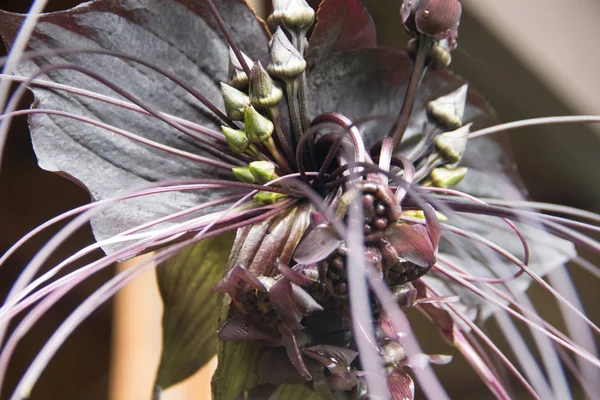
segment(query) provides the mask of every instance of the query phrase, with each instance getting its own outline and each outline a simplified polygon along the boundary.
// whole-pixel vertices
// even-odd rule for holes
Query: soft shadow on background
[[[554,78],[566,83],[573,82],[560,75],[558,66],[566,63],[594,63],[593,58],[584,55],[598,52],[598,44],[594,42],[600,31],[575,36],[572,45],[581,47],[581,59],[566,59],[560,47],[553,52],[541,52],[553,43],[534,40],[527,36],[527,26],[521,26],[520,36],[511,35],[510,26],[489,21],[492,11],[495,18],[505,18],[500,10],[494,9],[493,0],[466,1],[466,11],[460,28],[459,49],[454,55],[453,69],[471,82],[497,110],[503,122],[541,116],[591,113],[600,114],[600,100],[581,102],[586,98],[576,84],[558,85],[544,71],[544,65],[549,65]],[[516,159],[533,199],[569,205],[600,212],[600,190],[598,186],[600,135],[590,126],[564,125],[520,130],[510,134]],[[7,151],[0,175],[0,254],[29,230],[52,217],[89,201],[87,193],[66,179],[39,169],[31,149],[25,119],[19,117],[14,122],[7,144]],[[104,399],[108,397],[112,303],[107,303],[80,326],[53,360],[34,390],[32,399]],[[55,329],[79,303],[112,274],[114,270],[108,270],[87,281],[52,309],[22,342],[11,364],[9,377],[1,398],[5,398],[32,358]],[[451,365],[437,369],[453,398],[466,399],[488,398],[489,394],[466,363],[458,357]],[[0,298],[4,297],[22,267],[36,250],[50,237],[50,233],[38,238],[15,255],[0,271]],[[583,272],[571,268],[584,304],[592,320],[598,321],[596,282]],[[375,16],[376,22],[394,21],[392,30],[380,31],[380,40],[386,44],[403,46],[406,41],[397,18],[397,6],[393,4],[387,12]],[[69,243],[65,244],[50,262],[54,264],[94,240],[89,229],[83,229]],[[440,341],[436,332],[423,323],[416,327],[418,336],[429,351],[447,352],[448,348]],[[518,18],[532,22],[529,28],[557,32],[566,28],[543,18],[543,14],[531,13]],[[533,290],[542,315],[551,320],[556,304],[538,290]],[[561,20],[572,23],[581,17],[576,13],[600,14],[599,8],[574,8],[568,12],[561,11]],[[0,0],[0,9],[25,12],[29,2],[22,0]],[[48,10],[65,9],[80,2],[73,0],[50,0]],[[579,68],[577,74],[585,82],[583,74],[594,68]],[[554,0],[546,0],[547,8],[555,5]],[[595,74],[589,82],[599,82]],[[538,57],[540,65],[531,64]],[[379,0],[364,0],[368,4]],[[494,335],[493,322],[489,327]],[[31,99],[23,102],[25,108]]]

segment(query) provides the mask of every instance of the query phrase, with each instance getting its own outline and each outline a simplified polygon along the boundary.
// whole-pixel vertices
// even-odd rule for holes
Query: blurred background
[[[459,48],[454,54],[452,69],[470,81],[493,105],[503,121],[544,116],[582,114],[600,114],[600,51],[598,39],[600,35],[600,3],[596,0],[577,0],[570,2],[559,0],[463,0],[464,12],[460,29]],[[53,360],[33,391],[32,399],[146,399],[160,347],[160,304],[155,291],[153,276],[148,275],[117,300],[104,305],[76,331]],[[514,154],[532,199],[568,205],[599,212],[600,131],[597,127],[584,125],[558,125],[518,130],[510,134]],[[15,119],[10,135],[0,177],[0,254],[28,231],[52,217],[89,201],[88,194],[70,181],[39,169],[31,148],[25,119]],[[10,373],[0,399],[4,399],[40,347],[77,304],[114,273],[115,268],[99,274],[58,303],[23,340],[10,366]],[[490,396],[470,368],[459,357],[448,367],[441,367],[437,370],[454,399],[482,399]],[[403,48],[407,39],[402,31],[397,14],[398,5],[390,1],[390,7],[375,15],[380,43]],[[50,237],[50,233],[33,241],[14,256],[0,271],[0,298],[4,297],[23,266],[31,256]],[[594,321],[599,321],[597,283],[579,269],[570,268],[586,309]],[[49,263],[56,263],[93,240],[89,229],[84,229],[71,241],[65,244]],[[206,379],[199,377],[192,389],[182,389],[170,395],[172,399],[202,399],[208,393]],[[425,322],[416,328],[431,351],[447,352],[447,348]],[[25,0],[0,0],[0,9],[18,12],[26,12],[30,3]],[[536,304],[549,304],[542,313],[553,322],[554,303],[534,288]],[[47,11],[65,9],[81,2],[73,0],[49,0]],[[267,5],[258,0],[254,2],[260,13],[264,13]],[[369,6],[381,0],[364,0]],[[28,107],[30,98],[23,101],[23,107]],[[494,323],[487,326],[494,335]]]

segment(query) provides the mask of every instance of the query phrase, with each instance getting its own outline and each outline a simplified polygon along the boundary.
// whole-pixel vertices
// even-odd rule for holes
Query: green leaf
[[[192,375],[215,355],[217,342],[216,335],[218,311],[217,302],[218,294],[213,288],[221,278],[226,268],[228,258],[234,239],[234,232],[228,232],[219,236],[205,239],[184,249],[175,256],[158,266],[156,270],[160,292],[164,303],[163,326],[163,351],[154,386],[164,389],[181,381]]]
[[[268,400],[320,400],[321,398],[318,394],[306,386],[302,384],[297,384],[293,385],[281,385],[273,395]]]
[[[219,340],[218,347],[218,366],[211,383],[212,387],[213,399],[218,400],[235,400],[241,393],[261,383],[258,372],[258,365],[260,359],[268,348],[255,341],[224,342]]]

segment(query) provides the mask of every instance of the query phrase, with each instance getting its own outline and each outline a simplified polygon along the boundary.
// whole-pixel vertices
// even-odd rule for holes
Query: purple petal
[[[388,386],[393,400],[414,400],[414,393],[415,389],[413,380],[408,374],[398,369],[394,369],[388,377]]]
[[[386,238],[397,253],[399,257],[422,267],[431,267],[436,261],[435,255],[436,249],[432,244],[430,240],[428,231],[426,227],[418,224],[413,225],[407,224],[396,224],[386,231]]]
[[[330,226],[326,226],[320,225],[309,233],[299,244],[294,254],[294,258],[297,263],[306,265],[315,263],[324,259],[330,255],[341,246],[342,242],[338,237],[334,229]]]

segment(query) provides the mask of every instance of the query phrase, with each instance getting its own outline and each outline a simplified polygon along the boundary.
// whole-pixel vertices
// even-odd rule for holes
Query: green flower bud
[[[464,115],[467,96],[468,87],[467,83],[463,86],[447,95],[438,98],[432,101],[427,104],[427,111],[430,118],[443,127],[451,129],[456,129],[461,126]]]
[[[242,130],[237,130],[226,126],[222,126],[221,128],[224,135],[231,150],[235,153],[239,154],[244,152],[248,149],[249,143],[248,137],[246,133]]]
[[[267,109],[274,106],[281,100],[283,93],[281,89],[274,84],[267,71],[261,65],[260,60],[252,67],[250,79],[250,90],[249,88],[251,103],[254,107],[261,109]]]
[[[221,83],[221,90],[227,115],[233,120],[243,120],[245,107],[250,106],[250,100],[249,96],[233,87],[228,85],[224,83]]]
[[[266,183],[270,181],[276,177],[275,171],[275,167],[273,163],[266,161],[256,161],[249,164],[249,169],[255,180],[260,183]]]
[[[434,169],[430,174],[429,178],[432,186],[443,188],[450,188],[455,186],[462,181],[468,172],[468,168],[464,167],[456,168],[451,169],[442,167]]]
[[[470,130],[472,124],[468,124],[456,130],[448,132],[445,132],[436,137],[434,141],[436,149],[440,155],[444,157],[449,163],[454,164],[459,162],[464,154]]]
[[[283,198],[287,197],[287,195],[280,193],[271,192],[265,191],[260,191],[253,197],[256,201],[266,205],[273,204],[280,199]]]
[[[305,0],[273,0],[273,13],[269,16],[268,21],[273,24],[282,25],[291,31],[295,32],[303,30],[308,30],[313,23],[315,18],[315,13],[314,11]]]
[[[251,142],[258,143],[264,142],[266,140],[271,136],[274,130],[274,125],[270,120],[262,115],[252,106],[247,106],[244,111],[244,121],[245,127],[248,137]]]
[[[430,54],[430,58],[429,65],[432,69],[445,69],[451,64],[452,60],[450,44],[450,39],[444,39],[434,43],[431,50]]]
[[[229,78],[231,86],[232,86],[238,89],[246,89],[248,86],[248,77],[234,52],[230,46],[229,51]],[[254,61],[242,52],[242,56],[250,68],[254,65]]]
[[[252,173],[251,172],[249,167],[235,167],[237,168],[232,168],[232,171],[236,178],[242,182],[252,184],[256,182],[254,177]]]
[[[425,216],[423,211],[421,210],[407,210],[402,212],[402,216],[405,217],[415,218],[423,220],[425,220]],[[447,222],[448,218],[443,214],[437,211],[435,211],[436,216],[439,221],[442,222]]]
[[[283,31],[278,27],[270,42],[270,46],[271,62],[267,68],[267,70],[271,76],[284,80],[294,79],[302,73],[306,68],[307,63],[302,56],[291,43]]]

